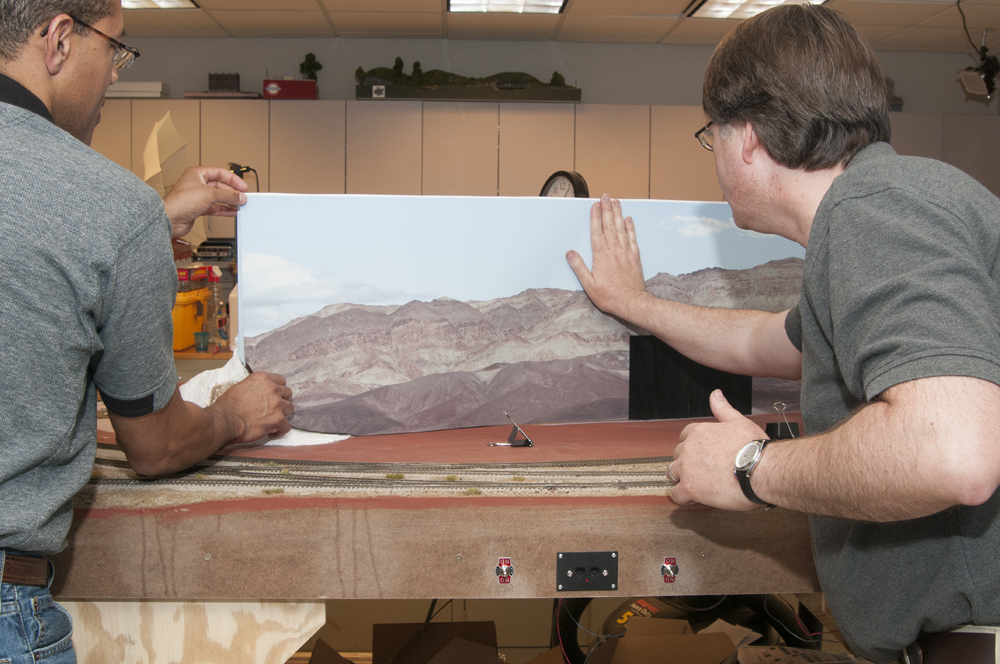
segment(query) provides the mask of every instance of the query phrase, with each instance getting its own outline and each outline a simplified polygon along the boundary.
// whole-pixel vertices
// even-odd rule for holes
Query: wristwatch
[[[745,496],[754,503],[764,505],[769,509],[775,507],[759,498],[752,489],[750,480],[754,469],[760,460],[764,449],[771,441],[766,439],[749,441],[739,452],[735,461],[734,473]]]

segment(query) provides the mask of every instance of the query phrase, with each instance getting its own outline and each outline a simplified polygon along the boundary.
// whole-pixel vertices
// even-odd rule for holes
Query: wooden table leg
[[[216,664],[284,664],[326,621],[325,603],[321,601],[291,602],[223,602],[205,601],[179,602],[149,600],[145,601],[60,601],[74,620],[74,645],[80,662],[98,661],[109,664],[195,663]]]

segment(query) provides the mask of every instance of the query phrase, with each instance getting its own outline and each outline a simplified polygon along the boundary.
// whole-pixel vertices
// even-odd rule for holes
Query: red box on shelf
[[[267,99],[317,99],[318,97],[316,81],[310,80],[295,80],[265,79],[263,82],[263,97]]]

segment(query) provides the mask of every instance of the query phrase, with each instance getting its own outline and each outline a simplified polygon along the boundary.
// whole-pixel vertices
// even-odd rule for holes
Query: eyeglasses
[[[705,133],[713,124],[712,120],[702,128],[697,132],[694,135],[705,149],[709,151],[715,151],[710,141],[710,135]]]
[[[124,70],[129,68],[140,54],[138,50],[132,47],[126,45],[88,24],[74,17],[70,16],[77,24],[89,29],[102,37],[111,43],[116,48],[112,61],[114,68],[120,70]],[[42,38],[46,36],[48,32],[48,25],[41,33]]]

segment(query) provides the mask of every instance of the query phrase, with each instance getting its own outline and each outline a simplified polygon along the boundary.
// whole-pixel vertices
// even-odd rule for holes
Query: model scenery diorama
[[[522,101],[568,102],[577,103],[581,102],[581,89],[566,84],[565,78],[557,71],[552,74],[548,84],[529,74],[518,72],[504,72],[481,78],[469,77],[435,69],[424,72],[419,61],[413,62],[411,74],[404,73],[405,65],[401,57],[397,57],[393,67],[379,67],[367,70],[359,66],[355,73],[357,99],[374,99]]]

